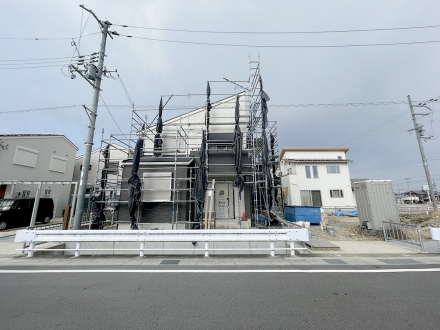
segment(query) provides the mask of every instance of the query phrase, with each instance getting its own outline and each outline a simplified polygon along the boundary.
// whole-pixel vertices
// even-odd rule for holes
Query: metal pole
[[[81,226],[81,221],[83,213],[83,205],[86,192],[89,168],[94,134],[97,111],[100,89],[105,53],[106,41],[110,23],[101,21],[102,33],[101,45],[98,62],[98,68],[94,84],[94,90],[90,118],[90,124],[88,127],[88,134],[85,143],[85,148],[82,167],[78,197],[75,211],[74,230],[79,230]]]
[[[407,182],[408,193],[410,198],[409,201],[411,203],[413,203],[413,201],[411,197],[412,197],[411,194],[409,187],[409,185],[408,180],[411,178],[405,178],[405,179]]]
[[[421,134],[420,131],[422,127],[417,122],[414,111],[410,96],[411,95],[407,95],[410,107],[413,122],[418,142],[424,168],[426,176],[428,182],[429,190],[431,196],[434,196],[434,193],[433,186],[429,170],[427,161],[425,155],[421,138]],[[435,213],[437,210],[437,202],[434,198],[432,202]]]
[[[30,224],[30,228],[31,227],[35,226],[36,218],[38,210],[38,207],[40,199],[40,195],[42,184],[42,182],[40,182],[37,189],[35,198],[34,203],[31,220]]]
[[[73,222],[74,208],[77,195],[78,187],[78,183],[76,182],[74,182],[74,193],[72,199],[72,207],[70,213],[70,217],[69,222],[68,229],[71,229],[73,225]]]
[[[16,186],[16,183],[13,183],[12,186],[10,196],[10,198],[14,198],[14,194]]]

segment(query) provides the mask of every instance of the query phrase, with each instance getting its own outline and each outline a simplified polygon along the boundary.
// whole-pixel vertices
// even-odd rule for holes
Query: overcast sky
[[[275,105],[393,101],[398,102],[406,101],[408,93],[417,101],[440,97],[440,70],[439,61],[440,43],[363,47],[319,48],[261,48],[194,45],[129,38],[121,36],[107,42],[105,65],[108,69],[117,69],[133,102],[139,105],[157,105],[161,94],[205,93],[206,80],[247,80],[249,75],[249,57],[254,60],[260,58],[265,90],[271,97],[269,104]],[[167,29],[264,32],[277,31],[331,31],[424,26],[440,24],[440,2],[419,0],[355,1],[298,1],[229,0],[103,1],[87,0],[86,4],[101,18],[115,24]],[[421,189],[424,174],[415,134],[410,135],[407,130],[413,128],[407,103],[376,106],[302,107],[270,108],[269,118],[278,122],[280,147],[349,147],[348,158],[354,161],[350,166],[352,178],[391,179],[402,191],[407,190],[406,177],[411,189]],[[69,63],[69,59],[39,61],[33,60],[73,56],[74,50],[70,39],[52,40],[22,40],[0,39],[0,112],[15,110],[91,104],[92,87],[80,77],[73,80],[63,75],[61,66]],[[136,29],[113,26],[118,33],[141,37],[184,41],[252,45],[339,45],[431,41],[440,40],[440,28],[431,28],[367,32],[304,34],[215,34]],[[85,35],[100,31],[97,22],[79,7],[80,1],[1,1],[0,21],[1,25],[0,38],[61,38],[78,37],[82,26]],[[0,114],[0,134],[64,134],[83,151],[88,119],[81,107],[46,111]],[[119,81],[104,78],[102,96],[108,105],[128,105],[129,101]],[[105,137],[121,132],[105,108],[99,107],[94,143],[100,142],[101,129],[105,128]],[[431,172],[440,185],[440,139],[424,143]],[[130,132],[131,109],[110,107],[110,111],[124,133]],[[99,50],[101,34],[81,38],[80,53],[86,55]],[[440,135],[440,112],[429,116],[419,118],[425,124],[426,134]],[[213,93],[234,93],[232,86],[212,85]],[[358,138],[346,141],[406,111],[405,114]],[[188,98],[173,98],[174,105],[188,105]],[[193,97],[190,104],[203,104],[203,99]],[[39,68],[21,68],[44,65],[50,66]],[[148,113],[149,118],[155,117],[156,111]],[[433,105],[434,110],[440,110],[438,103]]]

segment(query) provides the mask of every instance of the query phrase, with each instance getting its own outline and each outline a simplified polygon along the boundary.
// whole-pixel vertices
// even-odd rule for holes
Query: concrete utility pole
[[[82,218],[84,201],[86,192],[89,168],[94,135],[100,89],[101,83],[101,79],[103,72],[103,67],[107,36],[108,35],[112,38],[111,34],[108,30],[111,23],[107,21],[103,21],[99,20],[92,10],[88,9],[84,5],[80,5],[80,7],[92,14],[99,23],[102,33],[100,52],[98,54],[98,61],[96,71],[90,74],[90,67],[88,76],[84,76],[80,71],[73,67],[73,69],[82,75],[88,82],[92,84],[91,79],[93,82],[93,88],[94,90],[91,108],[89,112],[90,125],[88,127],[88,133],[85,142],[85,148],[81,173],[79,189],[75,212],[74,224],[73,229],[78,230],[80,229]]]
[[[407,191],[409,195],[410,199],[409,198],[410,203],[414,203],[414,202],[411,197],[412,197],[411,194],[409,187],[409,182],[407,181],[411,178],[405,178],[405,179],[407,183],[407,185],[408,191]]]
[[[411,130],[415,130],[422,159],[423,165],[425,172],[429,188],[430,195],[435,196],[432,182],[431,177],[429,171],[428,164],[426,159],[422,142],[421,138],[430,138],[423,136],[423,125],[419,125],[417,122],[416,115],[428,115],[426,114],[414,114],[414,107],[423,107],[428,109],[432,111],[430,108],[425,105],[413,105],[409,94],[408,96],[408,100],[411,112],[414,127],[415,128]],[[432,200],[434,211],[437,211],[437,202],[434,196]]]

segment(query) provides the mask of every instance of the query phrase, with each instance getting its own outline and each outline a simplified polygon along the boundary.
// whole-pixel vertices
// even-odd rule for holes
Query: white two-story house
[[[280,155],[280,166],[284,199],[285,204],[291,206],[295,205],[302,206],[319,206],[328,211],[340,210],[350,210],[355,208],[355,203],[351,187],[349,168],[348,164],[351,161],[346,158],[347,149],[343,148],[284,148]]]

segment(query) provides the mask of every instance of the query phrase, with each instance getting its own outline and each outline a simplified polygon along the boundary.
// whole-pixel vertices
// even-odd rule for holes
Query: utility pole
[[[405,178],[405,179],[407,182],[408,193],[410,198],[409,201],[410,199],[410,203],[413,203],[413,201],[411,197],[412,197],[411,194],[409,187],[409,182],[407,181],[411,178]]]
[[[425,104],[413,105],[411,100],[410,95],[407,95],[414,126],[414,130],[415,130],[422,159],[423,165],[425,172],[431,196],[435,196],[432,182],[427,162],[424,151],[423,144],[421,139],[424,137],[425,141],[433,137],[425,137],[424,134],[423,126],[417,123],[416,115],[420,115],[424,116],[430,114],[414,114],[414,107],[422,107],[426,108],[431,111],[433,111]],[[434,197],[432,200],[433,207],[435,213],[437,210],[437,202]]]
[[[98,62],[96,67],[93,63],[90,63],[86,74],[73,65],[69,66],[74,79],[73,70],[74,70],[78,73],[92,85],[94,90],[91,109],[85,108],[90,120],[88,128],[88,133],[85,142],[85,148],[81,173],[79,189],[76,205],[73,229],[78,230],[80,229],[83,212],[83,208],[87,185],[89,168],[95,128],[95,124],[97,115],[97,110],[102,76],[104,68],[103,66],[104,62],[107,34],[113,39],[111,34],[116,33],[107,31],[111,25],[111,23],[107,21],[100,21],[94,12],[83,5],[80,5],[80,7],[92,14],[98,22],[102,32],[101,45],[98,55]]]

